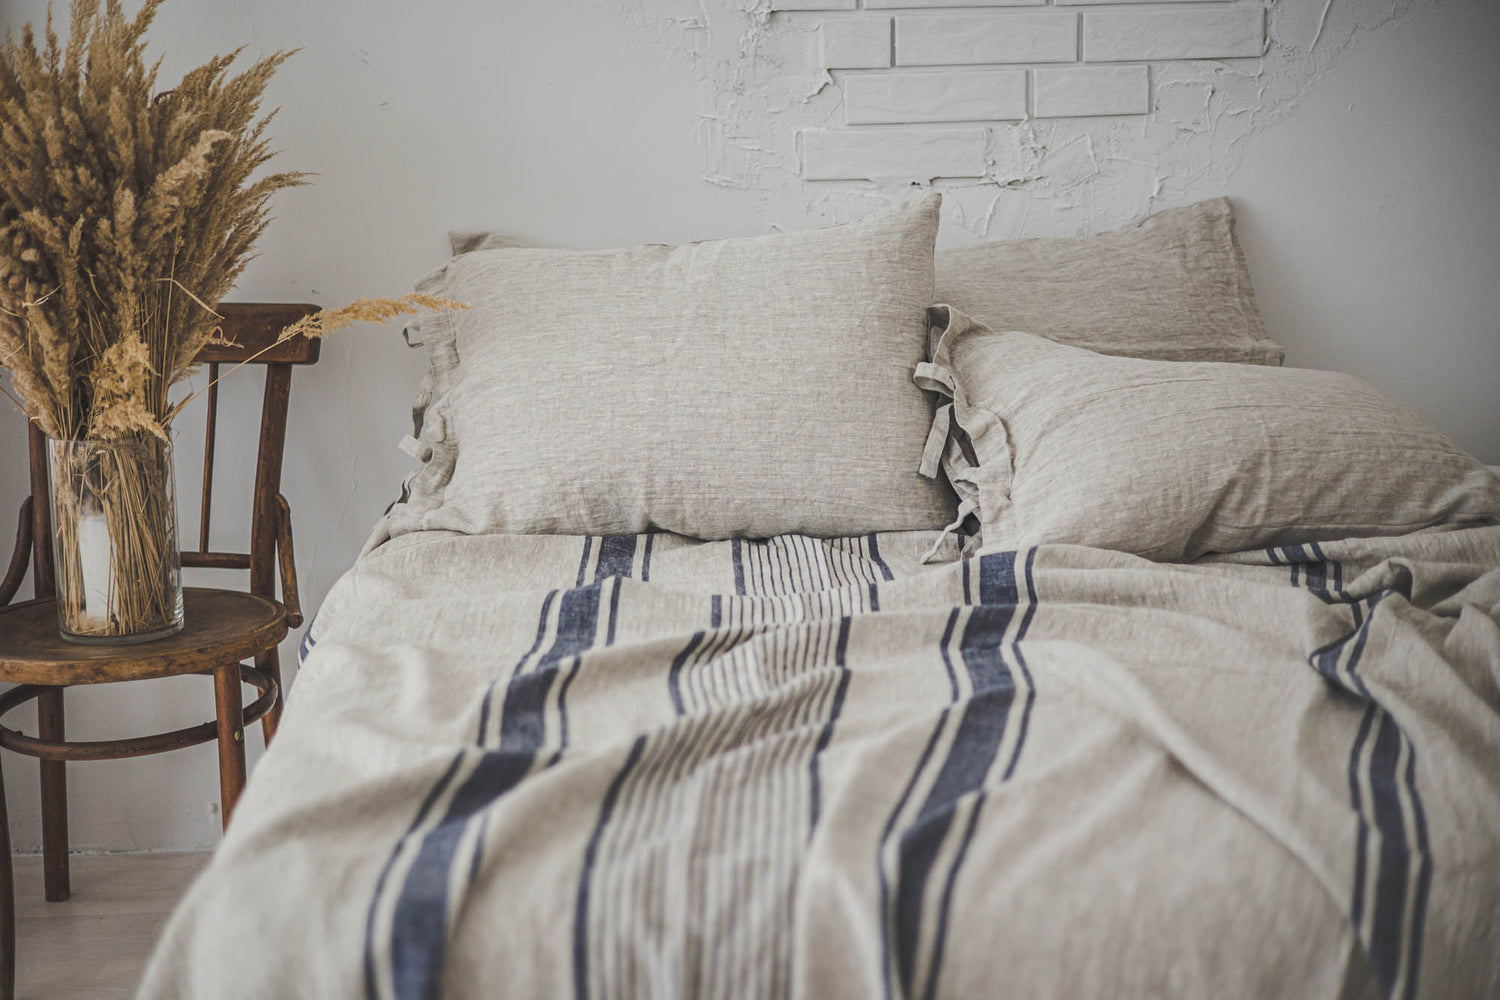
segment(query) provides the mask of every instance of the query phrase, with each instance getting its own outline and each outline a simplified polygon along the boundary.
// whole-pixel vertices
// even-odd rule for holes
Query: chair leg
[[[39,764],[40,778],[45,899],[51,903],[69,899],[70,890],[68,814],[65,765],[63,761],[41,760]],[[38,733],[41,740],[60,742],[65,738],[63,687],[46,690],[38,698]]]
[[[257,667],[269,675],[276,684],[278,691],[277,699],[262,719],[264,745],[269,746],[279,725],[283,705],[284,693],[282,682],[278,651],[275,647],[257,656],[255,662]]]
[[[15,924],[13,864],[3,776],[0,776],[0,1000],[12,1000],[15,996]]]
[[[246,779],[241,670],[239,663],[232,663],[214,669],[222,820],[224,828],[228,827],[233,810]]]

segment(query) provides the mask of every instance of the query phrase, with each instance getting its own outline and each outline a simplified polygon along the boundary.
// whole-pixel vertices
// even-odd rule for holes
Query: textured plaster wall
[[[745,0],[494,0],[487,2],[169,0],[151,37],[166,79],[243,42],[249,53],[303,46],[273,84],[270,100],[283,108],[272,130],[285,167],[319,172],[315,186],[278,195],[275,220],[240,288],[240,298],[340,303],[361,295],[395,293],[445,258],[445,229],[492,227],[547,245],[589,247],[692,240],[844,221],[930,183],[946,193],[944,243],[1093,231],[1130,222],[1155,208],[1227,192],[1236,196],[1252,271],[1271,332],[1288,347],[1290,363],[1356,371],[1417,408],[1489,462],[1500,462],[1500,322],[1500,201],[1492,192],[1500,141],[1494,110],[1500,89],[1500,7],[1491,0],[1235,0],[1143,5],[1156,10],[1265,6],[1263,58],[1149,64],[1151,113],[1121,117],[964,123],[984,131],[983,177],[808,181],[802,174],[802,132],[845,130],[841,71],[821,68],[818,25],[833,12],[770,12]],[[304,601],[310,610],[349,563],[410,465],[396,447],[423,362],[390,327],[352,332],[326,342],[321,363],[295,375],[284,490],[294,509]],[[183,849],[217,842],[217,776],[209,746],[166,757],[70,766],[74,846],[94,850]],[[81,739],[121,736],[197,723],[211,712],[211,685],[196,678],[69,694],[70,730]],[[34,763],[3,754],[14,843],[33,850],[39,841]],[[22,420],[0,411],[0,538],[25,492]],[[245,379],[225,391],[220,456],[251,445],[258,386]],[[219,468],[215,544],[245,541],[249,481]],[[189,418],[179,432],[179,472],[185,524],[195,524],[199,427]],[[0,28],[42,18],[43,0],[6,0]],[[839,17],[870,17],[877,4],[869,0]],[[948,125],[877,126],[931,131]]]
[[[1223,193],[1256,136],[1297,111],[1346,52],[1364,36],[1437,4],[1438,0],[1292,0],[1166,5],[1117,0],[1106,5],[997,7],[980,4],[962,6],[966,22],[989,17],[1022,33],[1036,15],[1149,11],[1171,15],[1232,10],[1266,12],[1264,53],[1260,57],[1208,60],[1134,60],[1150,69],[1150,114],[988,123],[981,178],[956,178],[946,173],[938,150],[908,170],[881,169],[864,182],[804,180],[803,142],[823,129],[862,131],[845,125],[844,87],[851,71],[824,69],[819,53],[820,27],[858,19],[844,10],[773,10],[755,0],[598,0],[600,5],[691,68],[699,89],[698,133],[705,181],[728,188],[761,192],[771,227],[796,227],[853,218],[897,196],[911,183],[933,184],[945,192],[946,243],[1090,233],[1131,223],[1157,208]],[[865,16],[930,13],[935,4],[895,0],[863,6]],[[919,137],[952,135],[956,126],[884,126],[877,131]],[[773,7],[840,6],[788,0]]]

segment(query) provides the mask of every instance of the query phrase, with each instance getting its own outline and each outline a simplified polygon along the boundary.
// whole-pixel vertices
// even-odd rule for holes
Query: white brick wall
[[[890,18],[841,18],[824,21],[820,26],[820,50],[823,68],[883,68],[891,66],[892,26]]]
[[[771,11],[826,10],[851,10],[856,8],[856,0],[772,0],[770,7]]]
[[[965,14],[897,16],[895,30],[897,65],[993,64],[1074,61],[1077,57],[1078,20],[1076,14],[1055,14],[1008,13],[988,15]]]
[[[869,9],[927,8],[938,7],[950,8],[973,7],[1042,6],[1049,0],[865,0],[864,6]]]
[[[1146,66],[1077,67],[1037,69],[1034,74],[1034,115],[1039,118],[1126,115],[1149,113],[1149,72]]]
[[[983,177],[985,170],[986,129],[980,127],[958,129],[946,128],[804,130],[800,133],[803,177],[810,180],[865,179],[872,180],[926,180],[938,177]]]
[[[1062,6],[1080,6],[1084,5],[1095,6],[1118,6],[1129,3],[1129,0],[1051,0],[1052,3]],[[1208,0],[1151,0],[1156,3],[1169,3],[1208,2]]]
[[[1087,60],[1098,61],[1201,59],[1260,56],[1264,43],[1264,11],[1261,7],[1239,6],[1218,10],[1148,11],[1111,10],[1083,14],[1083,49]]]
[[[1266,46],[1266,0],[772,0],[771,9],[818,27],[821,67],[832,72],[842,97],[843,125],[800,132],[803,176],[811,180],[958,177],[983,176],[987,123],[1021,120],[1152,114],[1152,67],[1182,61],[1261,57]],[[972,129],[934,128],[935,123],[976,123]]]
[[[844,80],[845,121],[849,124],[874,124],[1006,120],[1024,119],[1027,111],[1027,83],[1025,70],[951,70],[942,72],[923,71],[851,75]]]

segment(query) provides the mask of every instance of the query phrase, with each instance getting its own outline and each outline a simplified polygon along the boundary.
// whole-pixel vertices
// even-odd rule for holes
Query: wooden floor
[[[71,858],[71,899],[49,904],[43,898],[41,858],[15,857],[17,940],[17,1000],[127,1000],[132,997],[153,945],[175,902],[212,855],[205,853],[79,856]]]

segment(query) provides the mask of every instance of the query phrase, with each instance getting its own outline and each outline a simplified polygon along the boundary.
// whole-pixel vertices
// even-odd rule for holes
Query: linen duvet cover
[[[666,534],[594,537],[407,534],[370,550],[334,588],[309,632],[294,697],[217,856],[172,918],[142,986],[143,997],[799,997],[1485,997],[1500,990],[1500,526],[1275,548],[1167,565],[1107,551],[1058,544],[921,565],[936,532],[701,543]]]

